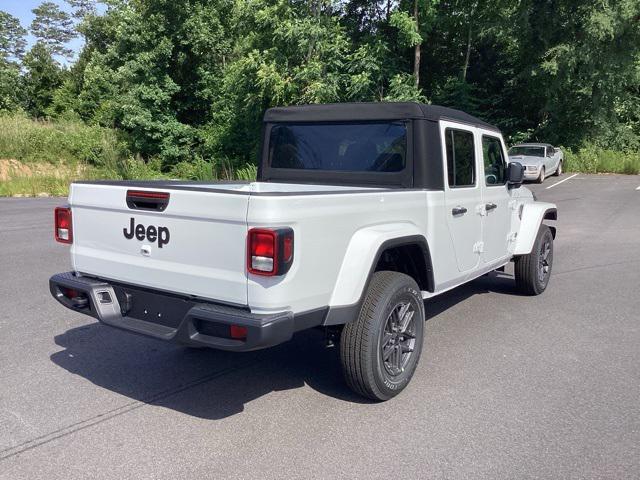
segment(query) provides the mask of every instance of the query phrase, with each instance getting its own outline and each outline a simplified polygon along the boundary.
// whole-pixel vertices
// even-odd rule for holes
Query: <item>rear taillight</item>
[[[258,275],[270,276],[283,275],[289,270],[293,261],[294,245],[294,234],[292,228],[266,229],[255,228],[248,231],[247,252],[247,267],[249,272]]]
[[[71,244],[73,240],[72,216],[71,209],[66,207],[57,207],[54,214],[55,220],[54,232],[55,234],[55,240],[61,243]]]

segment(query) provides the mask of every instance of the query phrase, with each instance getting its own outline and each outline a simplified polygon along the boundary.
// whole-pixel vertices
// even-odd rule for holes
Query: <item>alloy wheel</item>
[[[538,278],[540,283],[544,284],[549,274],[551,266],[550,263],[551,245],[549,240],[545,240],[542,245],[540,251],[538,262]]]
[[[415,311],[411,303],[403,302],[398,304],[393,308],[386,321],[384,326],[383,337],[381,343],[381,354],[384,367],[388,374],[394,377],[402,374],[414,350],[416,338],[415,331]]]

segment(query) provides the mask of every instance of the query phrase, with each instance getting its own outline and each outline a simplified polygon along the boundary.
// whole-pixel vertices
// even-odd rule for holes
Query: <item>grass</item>
[[[565,150],[565,154],[564,167],[566,171],[585,173],[607,173],[630,174],[636,174],[640,173],[640,152],[635,151],[624,152],[605,149],[592,145],[586,145],[574,152],[571,150]]]
[[[4,180],[0,179],[0,196],[68,196],[68,186],[74,181],[81,180],[133,180],[178,179],[208,181],[225,180],[241,180],[252,181],[256,179],[257,168],[253,165],[247,165],[243,167],[225,172],[225,176],[217,176],[212,164],[205,162],[201,165],[192,166],[178,165],[167,174],[160,172],[155,162],[145,162],[141,160],[130,159],[125,162],[124,169],[112,170],[101,167],[95,167],[89,166],[72,172],[67,169],[54,175],[49,173],[37,172],[26,174],[18,172],[11,174]]]
[[[115,170],[129,154],[125,142],[121,140],[115,130],[96,126],[89,126],[78,120],[62,120],[54,122],[29,119],[25,114],[0,115],[0,158],[17,160],[23,163],[43,163],[72,165],[83,164]]]
[[[73,179],[68,179],[51,176],[46,175],[33,177],[14,177],[6,181],[0,181],[0,196],[68,196],[68,186]]]
[[[206,181],[227,180],[255,180],[258,168],[249,164],[239,167],[233,167],[231,162],[225,160],[217,162],[196,158],[189,162],[181,162],[163,171],[160,159],[144,159],[132,155],[127,146],[116,130],[97,126],[87,125],[78,120],[64,120],[50,121],[29,119],[25,114],[0,115],[0,196],[68,195],[68,184],[76,180],[87,179],[96,180],[101,179],[122,180],[177,179]]]

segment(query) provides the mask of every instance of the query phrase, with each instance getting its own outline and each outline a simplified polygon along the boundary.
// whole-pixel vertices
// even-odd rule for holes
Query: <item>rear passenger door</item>
[[[481,178],[483,206],[481,210],[483,225],[483,264],[490,264],[502,259],[508,255],[509,236],[511,232],[511,225],[510,192],[507,185],[506,171],[507,163],[507,155],[501,137],[497,133],[489,131],[481,131],[483,178]]]
[[[482,228],[481,217],[478,212],[478,208],[481,201],[481,192],[478,177],[478,164],[475,128],[450,122],[443,121],[440,125],[446,168],[445,195],[445,213],[450,234],[454,246],[458,270],[462,272],[470,271],[478,267],[482,242]]]

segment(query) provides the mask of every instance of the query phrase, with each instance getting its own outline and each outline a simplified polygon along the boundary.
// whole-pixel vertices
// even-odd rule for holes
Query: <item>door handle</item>
[[[487,212],[493,210],[497,208],[497,204],[493,203],[487,203],[485,206],[485,208]]]
[[[464,215],[466,212],[467,214],[467,208],[461,206],[457,206],[452,209],[452,215],[455,216]]]

